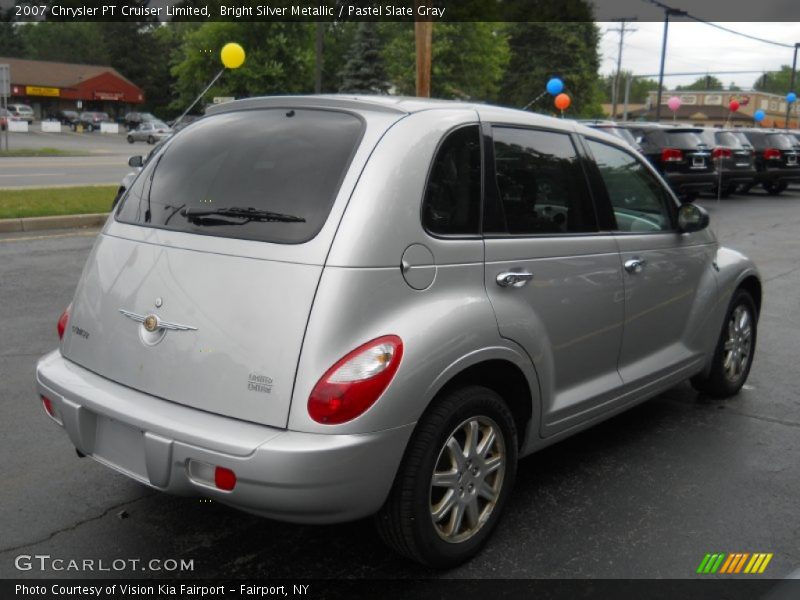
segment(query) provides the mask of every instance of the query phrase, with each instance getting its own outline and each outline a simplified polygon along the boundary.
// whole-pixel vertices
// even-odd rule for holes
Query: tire
[[[748,194],[754,185],[754,183],[747,183],[742,185],[738,191],[742,194]]]
[[[753,298],[747,291],[740,288],[734,294],[729,306],[712,361],[711,368],[707,376],[698,375],[691,379],[692,386],[700,392],[716,398],[730,397],[738,393],[746,381],[752,364],[756,343],[758,314]],[[734,357],[729,364],[729,355],[738,351],[738,360]],[[747,325],[742,324],[742,314],[747,314]],[[730,350],[725,346],[733,346]],[[735,326],[738,321],[739,327]]]
[[[720,196],[723,198],[727,198],[736,192],[738,188],[738,184],[734,183],[731,183],[724,187]]]
[[[479,552],[490,536],[500,518],[514,483],[517,459],[517,435],[513,417],[503,399],[495,392],[485,387],[470,385],[449,392],[429,408],[418,424],[408,446],[388,499],[376,518],[377,529],[384,542],[399,553],[426,566],[437,568],[449,568],[465,562]],[[473,422],[477,427],[477,449],[494,433],[494,439],[483,453],[466,457],[461,453],[467,444],[466,432],[474,429]],[[482,474],[487,458],[495,468],[486,475]],[[433,486],[433,478],[437,471],[441,485]],[[433,511],[442,510],[439,521],[435,522]],[[486,490],[486,495],[477,493],[480,488]]]
[[[86,128],[87,132],[93,132],[94,128],[93,124],[88,124]]]
[[[151,145],[155,144],[155,140],[152,136],[148,136],[147,141],[147,143]]]
[[[135,140],[134,139],[131,135],[128,135],[127,138],[128,143],[133,144]]]
[[[765,191],[770,195],[777,195],[786,188],[782,188],[780,183],[770,182],[766,182],[762,184]]]

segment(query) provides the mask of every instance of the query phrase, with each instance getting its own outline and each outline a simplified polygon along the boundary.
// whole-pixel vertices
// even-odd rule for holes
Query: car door
[[[640,395],[648,385],[664,387],[671,381],[678,381],[695,372],[704,359],[711,309],[716,292],[716,280],[713,262],[717,246],[713,236],[708,230],[691,233],[679,233],[677,226],[678,202],[658,177],[631,151],[599,140],[586,139],[586,144],[594,160],[592,167],[598,169],[605,196],[598,194],[598,209],[611,211],[622,264],[625,296],[625,318],[618,369],[628,391]]]
[[[495,312],[500,334],[524,348],[537,368],[542,402],[542,435],[551,435],[604,410],[622,383],[616,367],[622,340],[622,322],[624,315],[621,268],[614,235],[599,233],[591,194],[575,140],[570,133],[499,125],[485,127],[486,174],[484,235],[486,259],[485,286]]]

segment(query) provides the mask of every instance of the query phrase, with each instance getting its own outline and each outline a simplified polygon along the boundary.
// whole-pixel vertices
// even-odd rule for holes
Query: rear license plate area
[[[797,157],[796,155],[788,155],[787,158],[787,165],[792,166],[797,166],[798,162]]]
[[[93,457],[142,481],[147,482],[147,471],[145,457],[144,437],[142,431],[110,418],[99,414],[97,420]]]
[[[701,156],[693,156],[692,159],[692,168],[705,168],[705,158]]]

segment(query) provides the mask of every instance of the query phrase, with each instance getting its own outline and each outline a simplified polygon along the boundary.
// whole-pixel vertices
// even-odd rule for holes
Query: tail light
[[[231,491],[236,487],[237,481],[237,477],[234,471],[228,468],[210,464],[199,460],[190,459],[187,464],[189,477],[200,484],[216,488],[223,491]]]
[[[358,417],[374,404],[390,383],[401,361],[403,350],[402,340],[398,336],[388,335],[373,340],[357,348],[342,358],[329,369],[316,384],[308,399],[308,413],[314,421],[326,424],[340,424]]]
[[[62,424],[62,420],[59,413],[51,399],[43,395],[40,395],[43,407],[48,416],[61,426]]]
[[[780,160],[782,155],[780,150],[776,148],[768,148],[763,151],[763,158],[766,160]]]
[[[728,159],[732,157],[732,152],[729,148],[717,147],[712,150],[712,158],[716,160],[724,159]]]
[[[65,310],[62,314],[58,320],[57,324],[57,328],[59,339],[63,339],[63,337],[67,327],[69,321],[72,305],[70,304]]]
[[[661,161],[665,163],[675,162],[679,162],[683,160],[683,154],[681,150],[676,148],[666,148],[662,150],[661,157]]]

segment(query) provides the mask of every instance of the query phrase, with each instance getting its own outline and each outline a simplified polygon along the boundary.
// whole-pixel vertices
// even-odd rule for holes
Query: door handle
[[[637,274],[642,272],[643,268],[646,264],[646,260],[636,257],[635,257],[624,262],[624,268],[628,273]]]
[[[534,277],[532,273],[528,272],[501,272],[496,277],[496,283],[502,287],[514,287],[518,288],[523,286]]]

